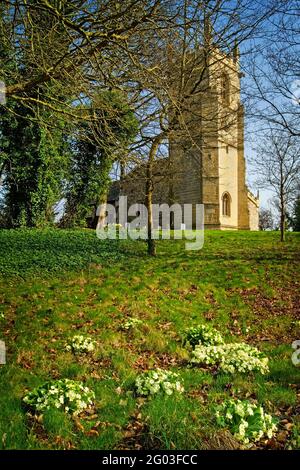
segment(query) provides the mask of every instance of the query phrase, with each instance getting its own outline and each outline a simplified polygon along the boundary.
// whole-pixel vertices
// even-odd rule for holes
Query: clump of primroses
[[[74,381],[69,379],[62,379],[45,383],[44,385],[38,387],[26,395],[23,400],[26,405],[36,411],[41,413],[46,410],[53,409],[58,409],[71,414],[76,415],[92,405],[95,398],[95,393],[81,382]]]
[[[161,392],[167,395],[171,395],[174,393],[184,393],[184,388],[182,382],[177,373],[170,371],[159,369],[154,370],[146,372],[138,377],[135,382],[136,393],[141,396],[152,396]]]
[[[263,407],[256,403],[253,403],[247,400],[232,399],[228,399],[216,408],[215,415],[218,425],[224,428],[228,428],[235,438],[242,443],[247,445],[256,442],[265,437],[266,438],[271,439],[277,430],[277,427],[275,419],[264,411]]]

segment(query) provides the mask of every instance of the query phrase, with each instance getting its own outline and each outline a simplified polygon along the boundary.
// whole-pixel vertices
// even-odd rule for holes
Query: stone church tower
[[[189,115],[185,119],[190,138],[187,142],[185,135],[182,140],[179,134],[174,133],[170,140],[169,157],[174,166],[176,177],[173,183],[172,200],[181,204],[188,203],[204,203],[205,229],[258,230],[258,210],[259,202],[248,190],[245,183],[246,177],[244,150],[244,111],[240,99],[240,81],[239,54],[236,47],[233,56],[228,56],[216,50],[208,58],[208,63],[205,81],[205,89],[191,98],[188,108]]]
[[[240,84],[241,74],[239,64],[239,53],[236,47],[230,56],[212,47],[209,55],[204,55],[205,47],[191,63],[198,63],[187,76],[187,82],[192,84],[199,80],[200,88],[197,93],[187,93],[188,97],[182,119],[185,122],[174,129],[169,137],[169,153],[168,158],[157,160],[155,164],[153,203],[182,204],[204,204],[204,221],[205,229],[242,230],[258,230],[258,213],[259,201],[247,190],[244,150],[244,111],[240,99]],[[128,204],[145,203],[145,169],[143,165],[136,168],[121,181],[113,183],[108,202],[117,204],[118,194],[128,196]]]

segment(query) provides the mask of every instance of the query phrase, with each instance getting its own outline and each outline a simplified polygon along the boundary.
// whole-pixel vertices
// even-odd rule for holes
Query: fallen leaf
[[[99,436],[99,432],[97,430],[93,429],[92,429],[85,433],[86,435],[91,437],[95,437]]]

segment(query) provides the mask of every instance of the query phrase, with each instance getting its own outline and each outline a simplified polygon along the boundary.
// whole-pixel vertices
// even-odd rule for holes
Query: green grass
[[[217,431],[213,415],[213,406],[230,396],[256,398],[269,411],[293,424],[282,447],[298,446],[300,441],[299,404],[300,370],[291,363],[291,342],[300,338],[299,317],[299,234],[288,233],[286,244],[279,243],[279,234],[274,232],[206,232],[204,247],[199,251],[184,251],[184,240],[158,241],[156,258],[147,258],[145,243],[140,241],[99,241],[92,230],[24,230],[4,231],[0,232],[1,257],[0,262],[0,315],[0,336],[7,344],[7,364],[0,366],[0,449],[93,449],[136,448],[191,449],[227,446],[226,439],[215,439]],[[188,366],[189,353],[182,347],[181,336],[184,329],[205,320],[220,330],[227,340],[241,340],[257,346],[269,356],[271,367],[269,376],[230,376]],[[94,415],[75,420],[58,411],[45,413],[42,423],[27,416],[22,404],[24,393],[52,378],[68,378],[81,380],[96,392],[96,407]],[[141,401],[132,393],[135,377],[144,370],[156,367],[167,368],[178,372],[183,377],[186,391],[182,397],[157,397],[150,401]],[[98,341],[95,356],[79,357],[63,350],[66,340],[76,333],[88,334]],[[132,332],[120,330],[121,324],[128,315],[140,318],[144,323]]]
[[[127,243],[123,242],[123,252],[120,251],[118,240],[102,240],[101,244],[96,237],[94,232],[90,230],[43,230],[20,229],[16,230],[1,230],[0,240],[1,246],[1,252],[0,273],[4,275],[28,276],[32,274],[44,274],[51,273],[84,269],[94,263],[98,263],[104,260],[115,261],[120,258],[126,256],[125,247]]]

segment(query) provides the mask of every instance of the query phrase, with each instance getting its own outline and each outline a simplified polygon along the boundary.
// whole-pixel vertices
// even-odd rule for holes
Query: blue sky
[[[272,87],[273,71],[269,66],[267,62],[268,55],[270,50],[278,51],[278,58],[283,59],[292,52],[296,59],[298,52],[298,62],[300,57],[300,42],[299,38],[300,26],[300,4],[299,0],[290,0],[290,9],[285,8],[285,19],[293,34],[297,31],[298,46],[295,41],[292,50],[289,42],[290,38],[287,34],[287,43],[284,39],[284,34],[281,39],[276,28],[281,15],[275,14],[271,18],[267,18],[261,26],[259,33],[255,37],[244,43],[240,46],[241,56],[241,69],[245,76],[241,79],[241,87],[242,101],[246,102],[245,131],[245,155],[247,163],[247,178],[250,188],[255,195],[259,189],[261,207],[268,208],[270,205],[269,201],[273,196],[272,191],[257,186],[256,182],[257,176],[254,166],[250,164],[250,159],[255,156],[255,148],[262,137],[263,133],[263,129],[267,127],[265,122],[251,116],[251,100],[254,102],[250,96],[253,91],[253,80],[250,73],[253,69],[253,59],[260,69],[260,78],[263,86],[268,92],[271,99],[280,109],[285,111],[292,106],[292,100],[293,86],[300,77],[294,74],[294,70],[298,70],[296,65],[292,71],[288,69],[283,79],[287,87],[291,93],[290,97],[288,90],[285,97],[277,91],[272,92]],[[256,110],[267,109],[264,102],[256,100]],[[257,1],[252,2],[257,4],[258,9],[260,4],[266,5],[265,0]]]

